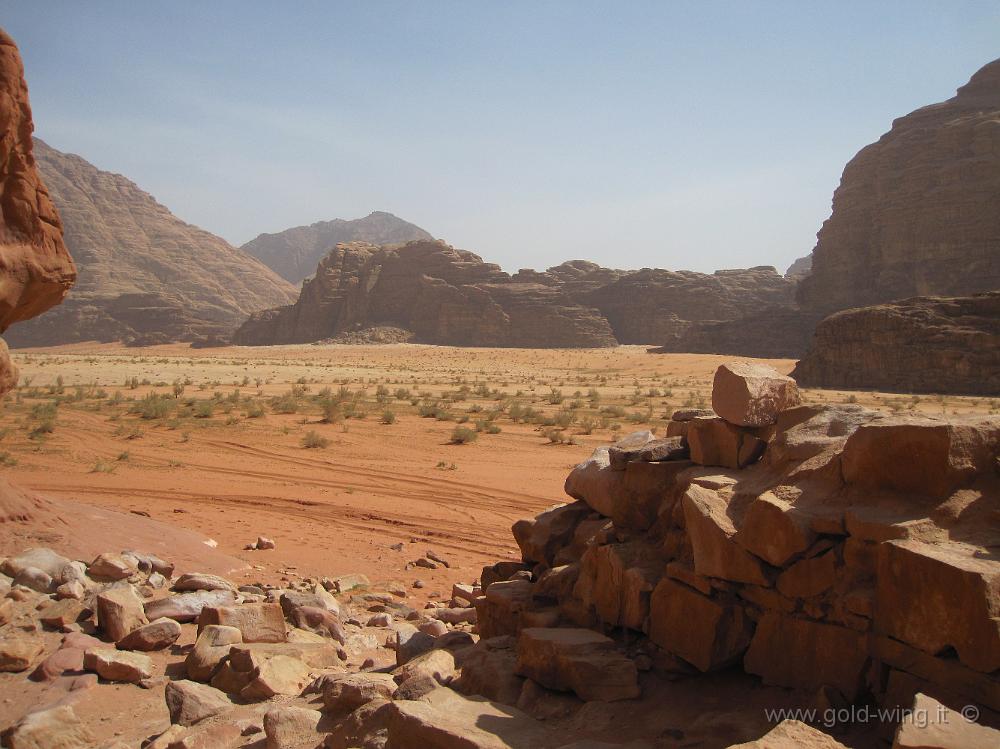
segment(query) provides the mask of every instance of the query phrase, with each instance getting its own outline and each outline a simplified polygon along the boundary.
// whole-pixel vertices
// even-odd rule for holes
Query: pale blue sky
[[[811,249],[846,160],[889,128],[892,118],[949,96],[977,69],[1000,54],[1000,5],[995,2],[438,2],[73,2],[0,0],[0,23],[22,46],[38,134],[56,148],[80,154],[101,168],[126,174],[184,219],[240,244],[263,232],[335,217],[354,218],[376,210],[388,210],[513,271],[582,257],[616,267],[719,268],[771,263],[782,268]]]

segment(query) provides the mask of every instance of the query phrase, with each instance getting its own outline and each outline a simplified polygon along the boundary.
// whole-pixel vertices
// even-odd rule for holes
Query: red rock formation
[[[37,315],[61,301],[74,281],[76,271],[62,238],[62,225],[48,193],[37,172],[31,137],[33,125],[22,63],[16,45],[6,33],[0,30],[0,210],[3,214],[0,229],[0,333],[12,324]]]
[[[793,376],[802,386],[852,388],[911,393],[933,392],[1000,396],[1000,291],[967,297],[951,298],[919,298],[840,312],[827,317],[818,325],[811,348],[794,370]]]
[[[833,212],[818,234],[811,273],[801,283],[798,298],[805,308],[828,312],[915,296],[959,296],[1000,288],[1000,213],[994,209],[1000,201],[1000,59],[984,66],[950,100],[921,108],[894,121],[891,129],[875,143],[864,148],[848,163],[833,199]]]

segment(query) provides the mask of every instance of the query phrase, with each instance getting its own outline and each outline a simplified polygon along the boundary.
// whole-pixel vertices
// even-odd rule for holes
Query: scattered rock
[[[132,652],[119,650],[108,647],[87,650],[84,657],[84,668],[94,672],[107,681],[137,683],[152,676],[153,666],[151,659],[147,656]]]
[[[142,601],[130,584],[119,587],[111,588],[97,596],[97,624],[109,641],[116,642],[120,640],[137,628],[149,623]]]
[[[165,697],[171,723],[183,726],[191,726],[205,719],[227,711],[234,706],[223,692],[206,685],[186,680],[167,682],[165,690]]]
[[[161,650],[170,646],[180,637],[182,630],[178,622],[164,617],[138,627],[116,643],[118,648],[124,650],[152,651]]]
[[[89,749],[94,746],[96,739],[91,731],[79,718],[70,705],[59,705],[31,713],[22,718],[5,732],[6,746],[10,749]]]

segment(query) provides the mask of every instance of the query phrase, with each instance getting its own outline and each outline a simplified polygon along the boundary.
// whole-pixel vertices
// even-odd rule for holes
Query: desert
[[[991,204],[1000,196],[1000,64],[981,32],[997,20],[979,6],[906,8],[924,24],[859,26],[854,9],[770,7],[616,9],[556,3],[551,7],[269,6],[11,6],[0,31],[0,618],[0,745],[8,749],[976,749],[1000,746],[1000,259]]]

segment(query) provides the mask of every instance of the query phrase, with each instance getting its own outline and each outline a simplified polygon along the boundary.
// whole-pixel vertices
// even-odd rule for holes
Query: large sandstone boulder
[[[461,747],[465,749],[518,749],[522,747],[541,746],[549,742],[547,732],[542,725],[515,708],[499,705],[480,699],[464,697],[447,688],[442,687],[427,694],[418,701],[402,700],[388,703],[386,724],[387,744],[395,749],[426,749],[430,747]]]
[[[165,699],[171,723],[183,726],[190,726],[231,709],[233,705],[223,692],[206,685],[187,680],[169,681],[165,688]]]
[[[761,560],[747,551],[733,539],[738,531],[728,513],[729,503],[717,492],[693,484],[681,499],[687,531],[693,551],[695,571],[700,575],[738,582],[767,586],[771,584],[771,578]]]
[[[798,720],[786,719],[762,737],[757,740],[728,747],[728,749],[847,749],[844,745],[830,736]]]
[[[893,743],[893,749],[990,749],[1000,745],[1000,731],[976,723],[958,711],[952,710],[933,698],[923,694],[917,694],[911,709],[906,712],[896,732]]]
[[[570,628],[529,628],[521,631],[518,641],[517,673],[551,689],[573,692],[582,699],[608,702],[639,697],[640,692],[635,663],[617,651],[613,640],[591,630]]]
[[[867,488],[890,490],[942,499],[978,474],[992,472],[1000,440],[1000,417],[953,418],[947,421],[928,417],[891,417],[861,426],[847,439],[842,456],[843,476],[848,483]]]
[[[720,365],[715,373],[712,394],[712,407],[717,414],[731,424],[746,427],[760,427],[774,424],[780,412],[799,404],[799,396],[796,383],[791,377],[783,376],[771,367],[764,364],[740,361]]]
[[[5,744],[10,749],[89,749],[95,745],[96,739],[92,732],[76,714],[71,705],[64,704],[30,713],[25,716],[4,732]]]
[[[865,635],[840,626],[808,620],[769,611],[759,621],[744,659],[744,666],[747,671],[761,676],[765,683],[803,689],[817,689],[822,686],[833,687],[852,702],[861,691],[864,671],[868,658]]]
[[[111,588],[97,596],[97,619],[98,625],[108,639],[113,642],[117,642],[139,627],[150,623],[145,613],[143,601],[136,593],[132,586],[127,584],[120,587]]]
[[[1000,669],[1000,565],[993,561],[973,557],[959,547],[937,546],[916,541],[902,540],[879,544],[875,626],[877,630],[931,654],[936,654],[948,648],[954,648],[961,662],[979,671],[990,673]]]
[[[209,625],[218,625],[237,628],[241,633],[243,642],[249,643],[256,642],[284,642],[287,638],[287,629],[282,608],[278,603],[252,603],[235,606],[219,607],[206,607],[199,613],[199,629]]]
[[[753,628],[742,607],[731,602],[715,600],[671,579],[665,578],[658,583],[651,600],[649,637],[656,644],[682,658],[704,672],[723,668],[739,660],[749,644]]]

